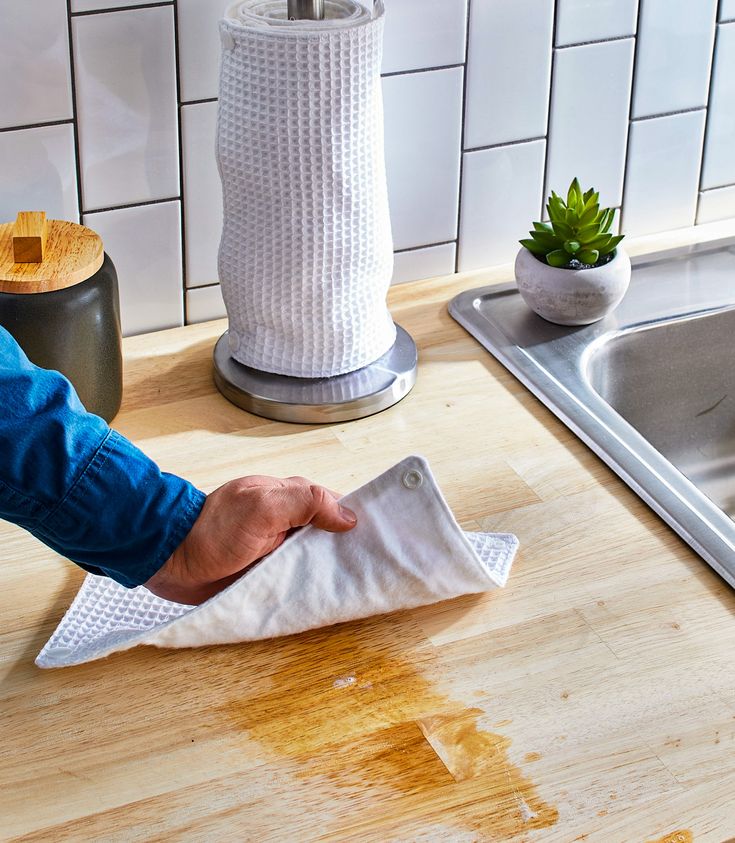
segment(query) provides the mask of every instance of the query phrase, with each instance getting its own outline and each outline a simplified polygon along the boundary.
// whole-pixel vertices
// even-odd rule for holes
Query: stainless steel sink
[[[616,311],[600,323],[579,328],[566,328],[546,322],[528,310],[513,284],[471,290],[457,296],[450,304],[450,313],[618,474],[731,585],[735,586],[735,327],[735,238],[633,259],[633,275],[629,291]]]

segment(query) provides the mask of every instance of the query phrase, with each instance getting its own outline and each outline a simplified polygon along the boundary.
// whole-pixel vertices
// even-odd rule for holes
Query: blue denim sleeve
[[[47,545],[89,571],[111,577],[128,588],[144,583],[157,571],[189,532],[203,505],[206,496],[182,478],[161,471],[155,463],[100,418],[85,410],[68,380],[58,373],[33,366],[9,333],[0,327],[0,517],[23,527]]]

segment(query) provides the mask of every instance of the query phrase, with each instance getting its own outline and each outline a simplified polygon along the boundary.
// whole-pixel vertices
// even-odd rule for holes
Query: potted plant
[[[599,193],[592,188],[583,193],[576,177],[570,185],[566,202],[553,191],[546,204],[550,222],[534,222],[530,238],[519,240],[522,247],[516,258],[515,271],[517,286],[526,304],[539,315],[550,322],[565,325],[585,325],[600,320],[615,308],[627,290],[631,272],[630,259],[619,245],[624,236],[611,234],[615,212],[613,208],[599,208]]]

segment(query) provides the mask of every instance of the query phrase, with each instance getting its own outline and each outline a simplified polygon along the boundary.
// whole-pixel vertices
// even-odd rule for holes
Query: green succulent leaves
[[[546,204],[550,222],[534,222],[529,238],[520,240],[521,245],[551,266],[562,268],[574,268],[580,264],[593,265],[606,256],[611,255],[625,235],[613,235],[610,231],[614,220],[615,208],[600,209],[598,192],[591,188],[583,193],[576,177],[570,185],[565,201],[553,191]]]

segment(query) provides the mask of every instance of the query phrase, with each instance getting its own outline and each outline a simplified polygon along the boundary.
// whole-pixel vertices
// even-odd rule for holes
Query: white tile
[[[545,140],[530,142],[464,153],[462,184],[461,224],[459,242],[459,270],[464,271],[511,262],[520,248],[518,241],[523,238],[541,213],[545,148]]]
[[[458,196],[462,89],[462,68],[388,77],[383,80],[385,115],[385,150],[391,220],[395,250],[455,239]]]
[[[186,290],[187,314],[187,325],[226,317],[226,312],[220,285],[217,285]]]
[[[386,73],[463,63],[465,49],[467,0],[386,0],[385,7],[384,54],[381,72]]]
[[[217,102],[184,106],[181,110],[184,170],[184,195],[186,258],[186,282],[189,287],[211,284],[218,281],[217,256],[222,226],[222,196],[221,183],[215,159],[215,142]]]
[[[83,222],[101,235],[106,250],[116,267],[120,290],[123,334],[130,335],[177,326],[183,324],[183,300],[181,252],[180,202],[174,201],[163,203],[88,214],[84,215]]]
[[[622,224],[624,233],[635,235],[665,231],[694,224],[697,200],[705,111],[698,111],[639,121],[632,124],[627,168],[626,187]]]
[[[77,188],[73,130],[71,124],[66,124],[14,131],[0,132],[0,223],[15,219],[17,212],[23,210],[45,210],[48,217],[78,222]]]
[[[394,270],[391,284],[397,284],[420,279],[425,279],[453,273],[455,268],[456,243],[447,243],[396,253],[394,257]]]
[[[160,2],[160,0],[71,0],[71,12],[82,12],[93,11],[103,9],[112,9],[134,5],[149,5],[153,3]]]
[[[546,133],[551,59],[553,0],[485,0],[473,4],[471,9],[468,60],[467,101],[465,115],[465,149],[542,136]]]
[[[621,201],[627,136],[634,39],[626,39],[559,50],[556,54],[549,140],[550,145],[546,190],[566,191],[573,177],[578,177],[584,189],[593,186],[600,191],[602,202],[608,206],[619,205]],[[593,117],[586,119],[586,104],[594,104]]]
[[[178,0],[178,26],[181,98],[183,102],[218,97],[219,66],[221,50],[218,22],[223,16],[225,7],[229,5],[228,0]]]
[[[735,0],[721,0],[720,9],[720,20],[723,21],[735,20]]]
[[[165,6],[77,17],[73,18],[77,101],[84,208],[88,210],[178,196],[178,141],[173,14],[172,6]]]
[[[648,116],[704,106],[707,101],[717,0],[643,0],[641,12],[636,61],[636,77],[632,117]]]
[[[708,112],[702,185],[704,189],[713,187],[735,183],[735,23],[719,24],[711,95]]]
[[[72,117],[69,53],[66,0],[0,0],[0,127],[10,127],[68,119]]]
[[[696,223],[701,224],[735,217],[735,184],[727,187],[710,190],[700,193]]]
[[[638,6],[638,0],[559,0],[556,39],[556,43],[560,46],[618,37],[635,35]]]

